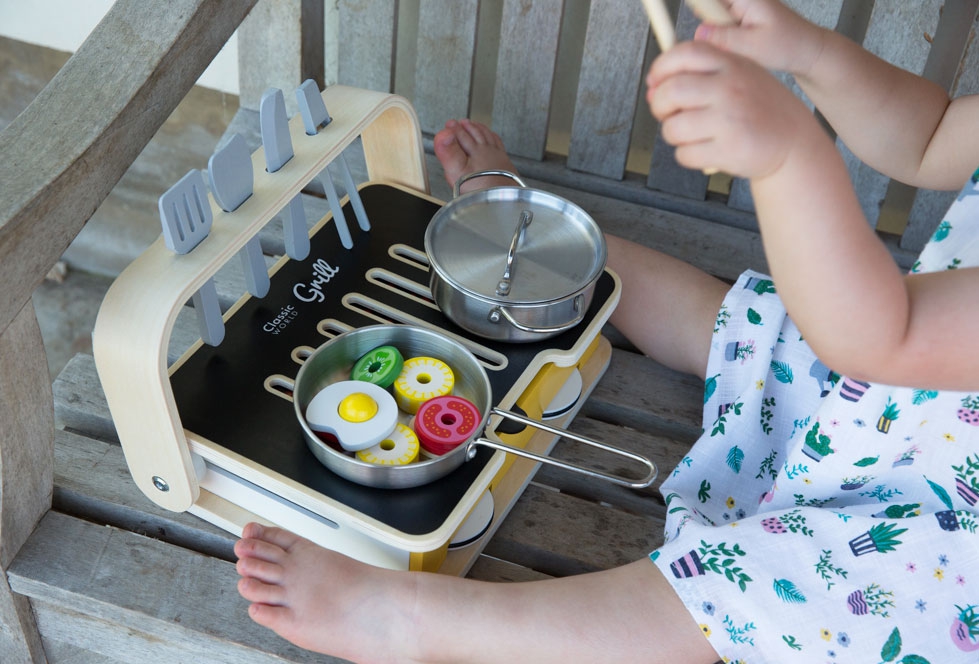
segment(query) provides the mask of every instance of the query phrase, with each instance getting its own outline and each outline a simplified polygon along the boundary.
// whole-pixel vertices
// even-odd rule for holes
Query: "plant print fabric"
[[[650,555],[726,663],[798,662],[944,664],[979,660],[979,393],[923,390],[867,383],[836,374],[815,357],[786,313],[768,277],[749,271],[730,290],[717,316],[704,393],[704,433],[661,487],[668,509],[665,545]],[[979,266],[979,170],[950,209],[912,269],[913,273]]]

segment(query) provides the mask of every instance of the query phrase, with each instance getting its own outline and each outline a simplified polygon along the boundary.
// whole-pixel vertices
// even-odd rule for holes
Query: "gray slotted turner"
[[[252,195],[254,186],[251,158],[244,138],[236,132],[226,145],[212,155],[208,163],[208,170],[212,193],[219,206],[226,212],[233,212]],[[256,297],[263,297],[269,292],[270,280],[258,237],[254,236],[248,241],[239,254],[248,290]]]
[[[319,90],[314,80],[308,78],[296,90],[297,101],[307,135],[316,135],[320,128],[326,126],[332,121]],[[344,186],[352,206],[360,228],[365,231],[370,230],[370,223],[344,155],[341,153],[337,159],[340,168]]]
[[[188,254],[209,234],[213,218],[202,173],[196,169],[190,171],[160,197],[158,203],[166,246],[177,254]],[[208,279],[193,296],[193,300],[202,340],[209,345],[218,346],[224,338],[224,325],[213,279]]]
[[[273,174],[292,158],[294,154],[288,127],[288,120],[282,91],[276,88],[271,88],[262,95],[260,102],[260,126],[267,171]],[[283,221],[285,234],[284,241],[287,254],[292,258],[298,260],[304,259],[309,255],[310,244],[301,195],[296,195],[288,205],[288,213]]]

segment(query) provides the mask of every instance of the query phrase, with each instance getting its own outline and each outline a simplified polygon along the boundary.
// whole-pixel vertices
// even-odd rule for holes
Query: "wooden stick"
[[[652,30],[659,46],[661,52],[665,52],[672,48],[676,41],[675,32],[672,19],[663,0],[643,0],[643,4],[650,22]]]
[[[705,23],[717,25],[734,25],[736,22],[724,4],[719,0],[686,0],[694,14]]]
[[[643,4],[661,52],[665,52],[674,46],[676,42],[675,32],[672,19],[663,0],[643,0]],[[735,25],[734,19],[721,0],[686,0],[694,14],[703,22],[718,25]]]
[[[661,53],[664,53],[675,45],[676,39],[673,23],[666,6],[664,0],[643,0],[643,4],[650,22],[655,37],[659,45]],[[721,25],[732,25],[736,22],[721,0],[686,0],[694,14],[705,23]],[[702,170],[705,176],[710,176],[720,171],[716,168],[706,168]]]

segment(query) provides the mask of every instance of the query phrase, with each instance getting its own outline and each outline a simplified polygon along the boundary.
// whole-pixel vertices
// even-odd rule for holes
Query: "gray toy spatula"
[[[209,234],[213,218],[202,173],[196,169],[190,171],[160,197],[158,203],[166,247],[179,254],[188,254]],[[209,345],[218,346],[224,338],[224,325],[213,279],[208,279],[205,284],[192,296],[202,340]]]

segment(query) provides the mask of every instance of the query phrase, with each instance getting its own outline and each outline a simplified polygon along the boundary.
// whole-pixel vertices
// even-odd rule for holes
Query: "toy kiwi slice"
[[[353,367],[350,375],[351,379],[372,383],[384,388],[390,387],[402,371],[404,360],[399,350],[393,346],[387,345],[375,348],[357,360]]]

